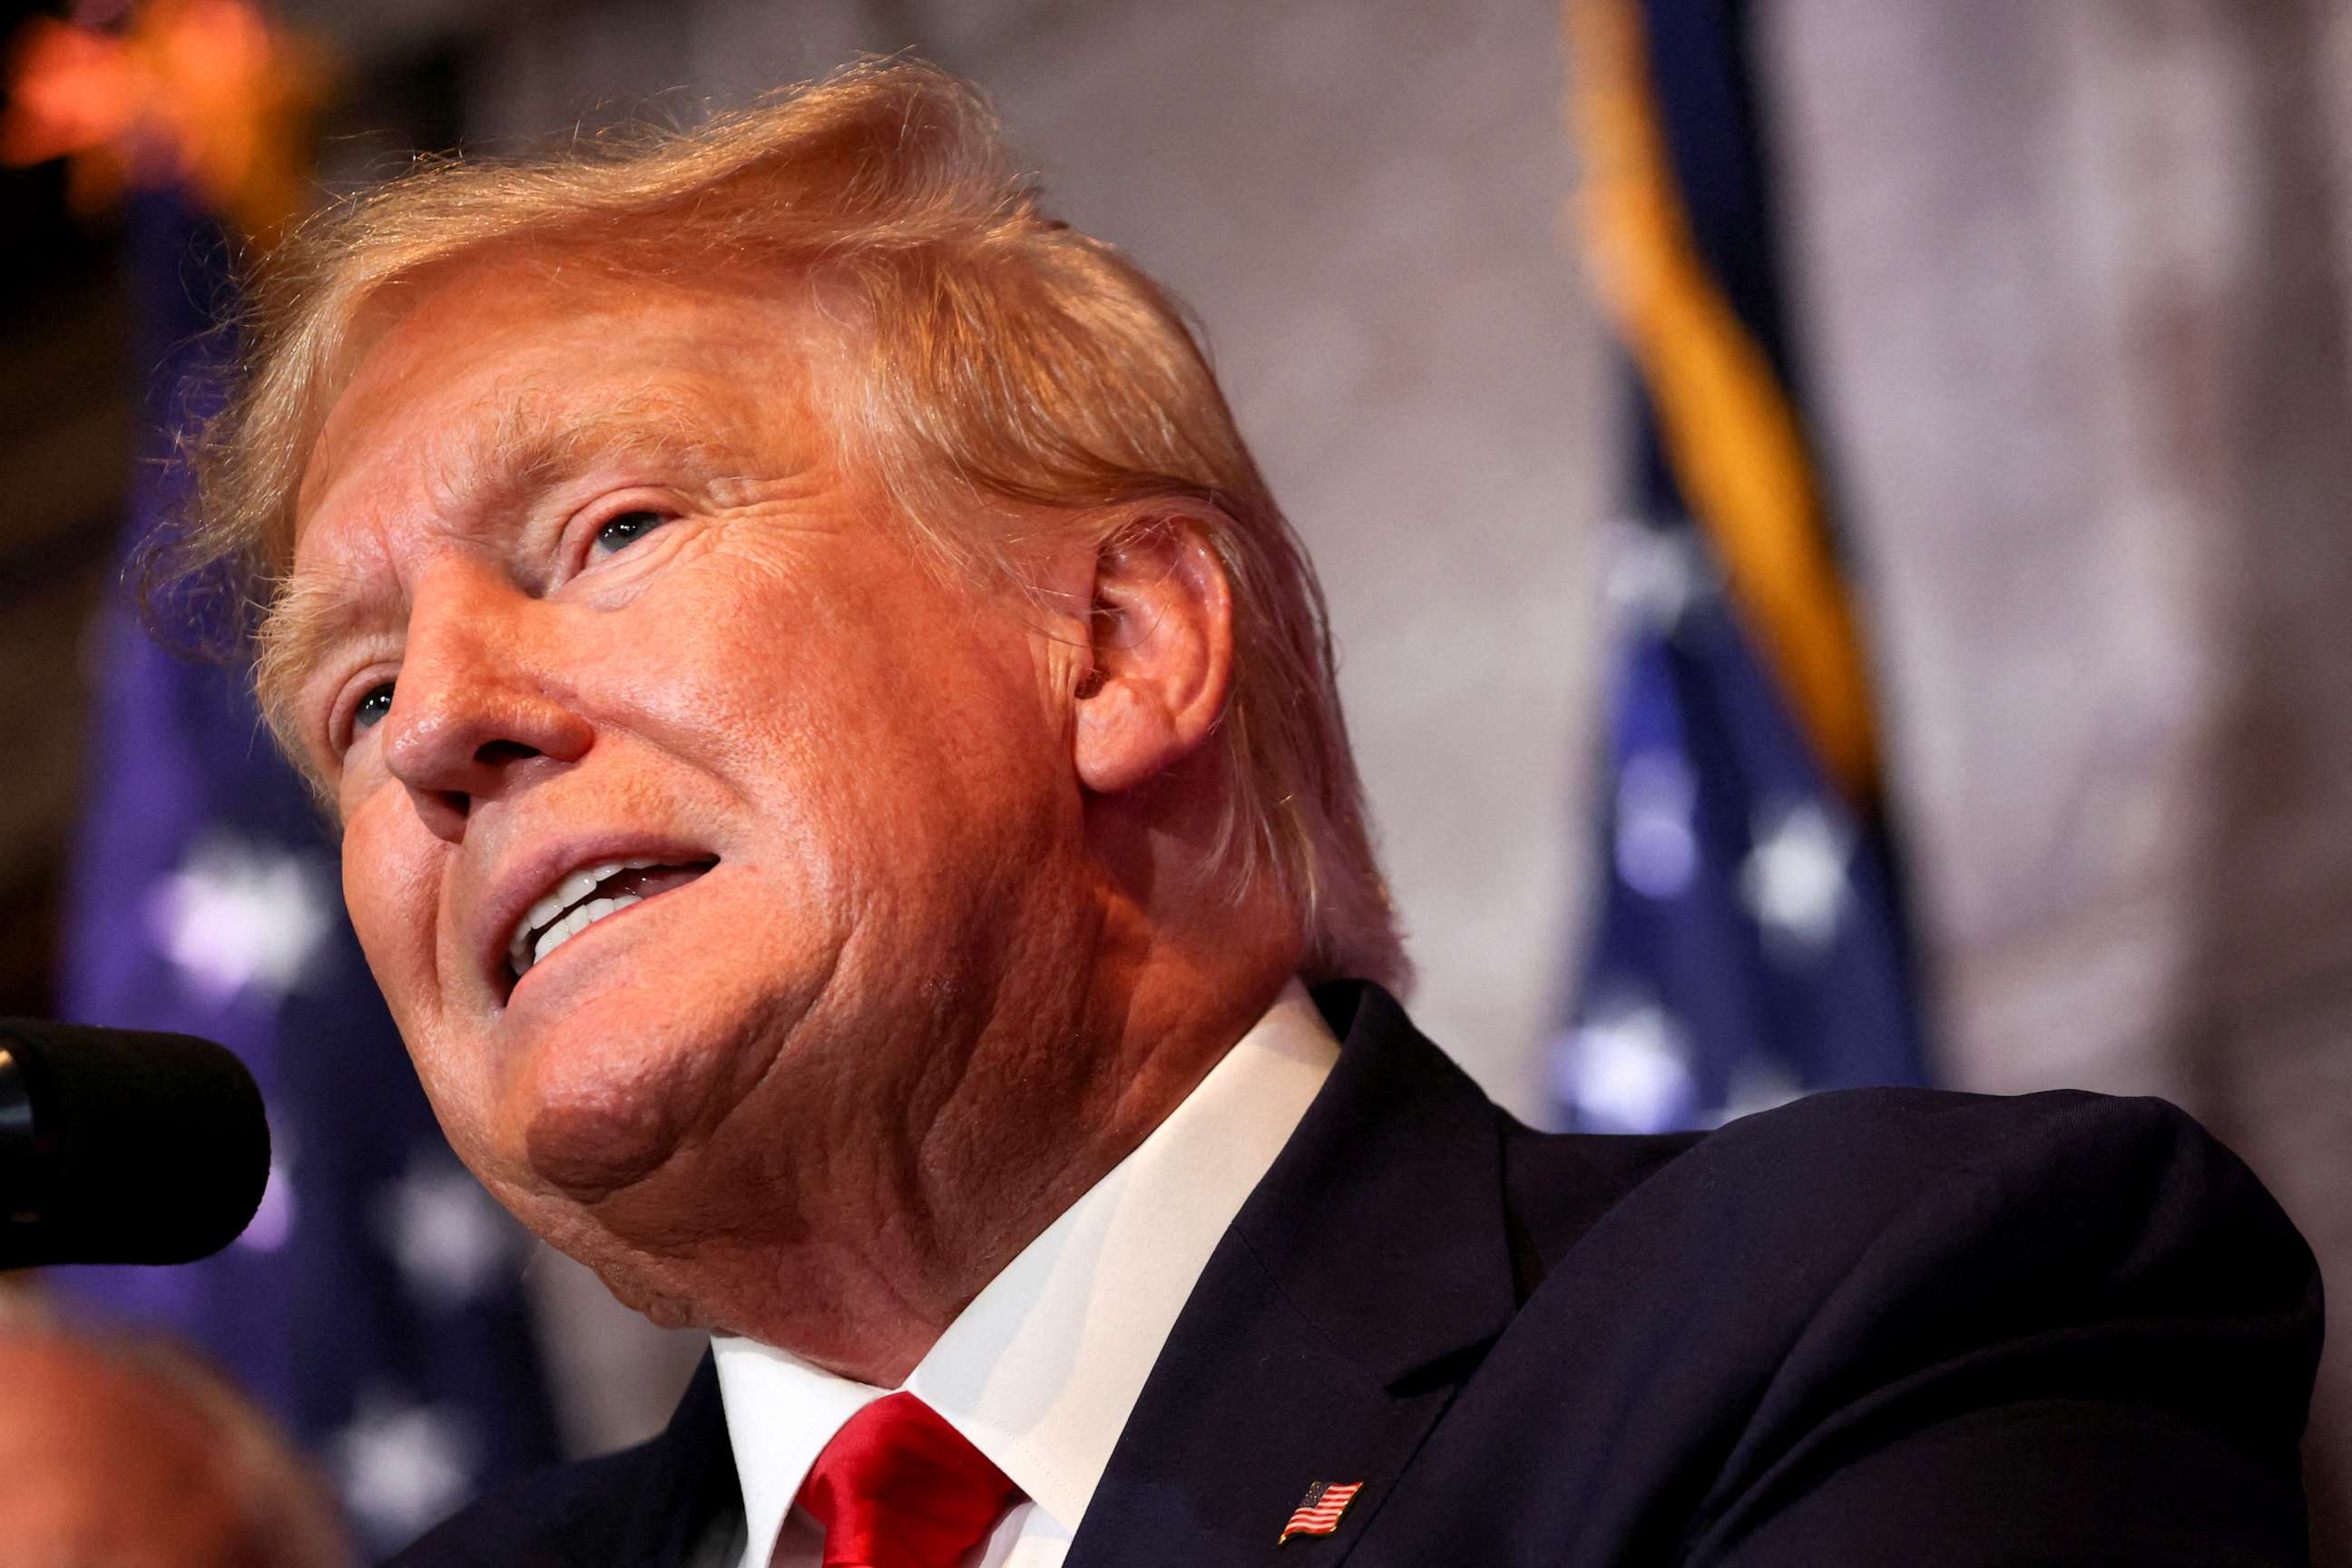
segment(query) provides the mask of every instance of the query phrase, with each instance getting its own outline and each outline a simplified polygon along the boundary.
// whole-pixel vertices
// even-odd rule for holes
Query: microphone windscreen
[[[269,1139],[262,1099],[239,1058],[215,1043],[178,1034],[93,1028],[29,1020],[0,1020],[0,1050],[14,1060],[30,1112],[30,1138],[11,1135],[0,1179],[0,1268],[68,1263],[174,1264],[207,1256],[235,1240],[257,1210],[269,1175]]]

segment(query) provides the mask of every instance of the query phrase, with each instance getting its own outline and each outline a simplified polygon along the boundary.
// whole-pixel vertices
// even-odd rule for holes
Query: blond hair
[[[919,62],[871,62],[688,130],[637,130],[587,141],[531,162],[440,161],[320,215],[283,242],[254,285],[243,332],[241,379],[194,451],[198,499],[169,574],[178,583],[227,578],[259,612],[263,692],[278,689],[268,617],[293,555],[296,493],[321,419],[349,366],[355,323],[386,287],[486,252],[592,238],[600,266],[651,277],[688,267],[800,275],[851,306],[861,334],[857,390],[834,422],[922,548],[964,581],[1018,582],[1014,516],[1100,534],[1178,517],[1201,529],[1230,579],[1235,637],[1234,683],[1220,731],[1230,808],[1211,858],[1235,898],[1266,880],[1298,915],[1309,978],[1361,975],[1398,984],[1407,972],[1339,708],[1326,608],[1312,566],[1257,469],[1179,303],[1114,248],[1042,215],[984,100],[968,84]]]

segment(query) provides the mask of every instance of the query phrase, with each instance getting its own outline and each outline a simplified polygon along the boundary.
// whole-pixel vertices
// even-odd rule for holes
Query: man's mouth
[[[714,858],[677,865],[648,858],[629,858],[589,866],[572,873],[525,912],[509,946],[507,957],[516,980],[578,933],[608,916],[697,879],[717,863]]]

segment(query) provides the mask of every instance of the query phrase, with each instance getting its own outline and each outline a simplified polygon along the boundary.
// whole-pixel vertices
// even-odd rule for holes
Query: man
[[[352,1560],[326,1492],[262,1413],[215,1374],[177,1349],[161,1342],[102,1337],[72,1330],[36,1298],[0,1288],[0,1521],[6,1521],[0,1562],[19,1568],[341,1568]]]
[[[1366,1563],[2296,1562],[2304,1550],[2295,1451],[2315,1355],[2316,1283],[2302,1244],[2243,1168],[2165,1106],[2067,1095],[2010,1102],[1904,1092],[1824,1097],[1696,1139],[1538,1137],[1504,1117],[1410,1026],[1384,990],[1403,966],[1343,734],[1316,584],[1172,303],[1117,252],[1039,216],[975,97],[935,71],[876,66],[713,126],[518,167],[439,166],[339,213],[281,257],[251,336],[249,381],[214,434],[190,566],[257,580],[264,703],[342,823],[346,891],[357,927],[454,1147],[514,1211],[658,1321],[709,1327],[717,1351],[662,1439],[486,1502],[417,1546],[413,1563],[1234,1564],[1271,1555]]]

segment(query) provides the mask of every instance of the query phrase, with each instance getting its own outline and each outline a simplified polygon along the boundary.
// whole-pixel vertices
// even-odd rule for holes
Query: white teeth
[[[618,860],[583,868],[565,878],[560,885],[532,904],[519,922],[509,943],[509,958],[519,976],[564,941],[602,916],[640,900],[626,896],[619,900],[594,900],[585,908],[565,911],[593,892],[607,878],[625,870],[646,868],[666,864],[656,858]]]
[[[530,959],[531,964],[538,963],[572,937],[604,917],[643,900],[637,895],[623,894],[611,899],[593,899],[572,910],[539,938]]]

